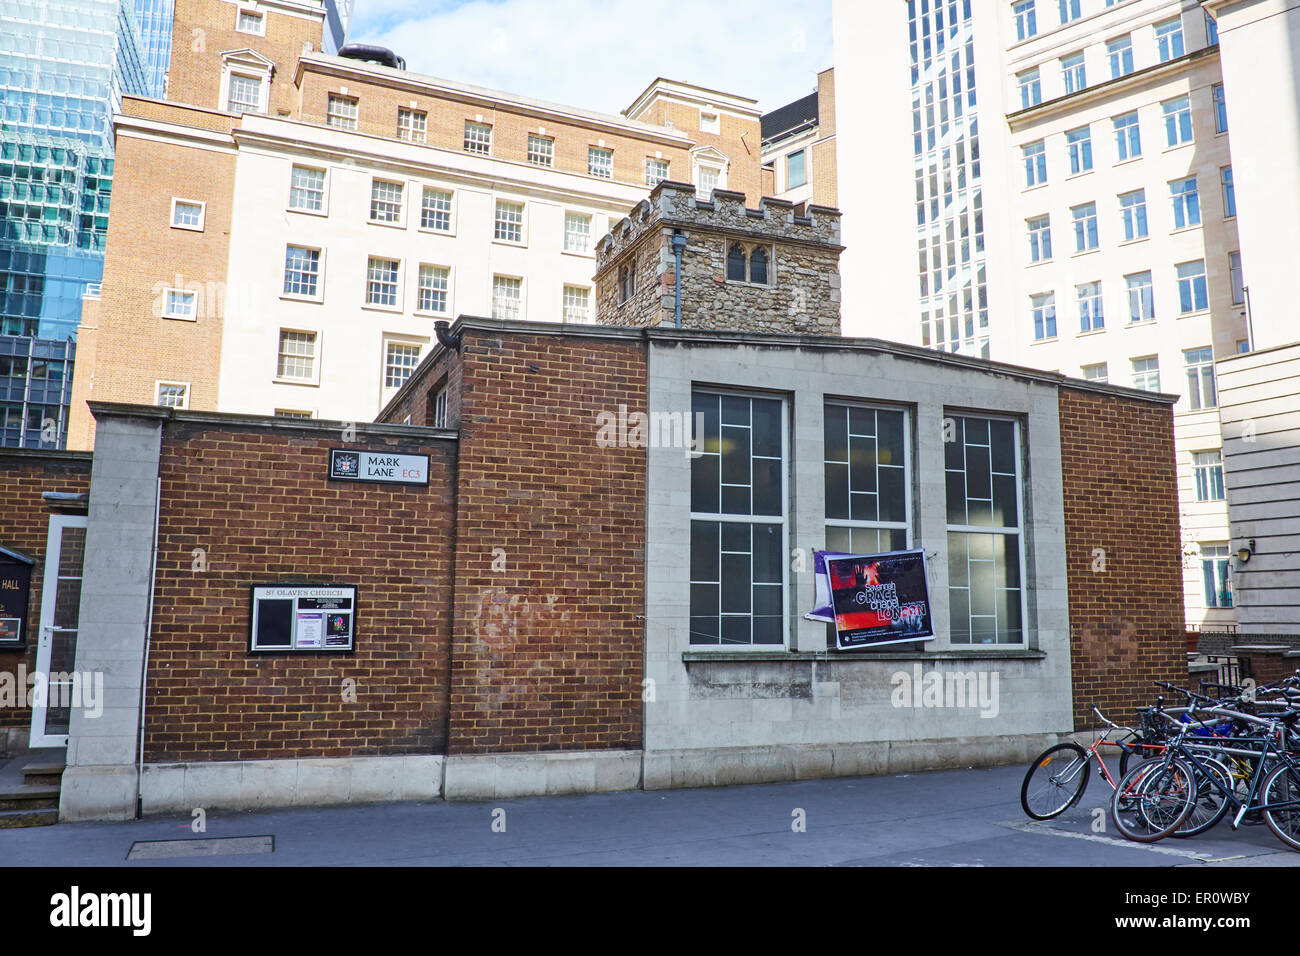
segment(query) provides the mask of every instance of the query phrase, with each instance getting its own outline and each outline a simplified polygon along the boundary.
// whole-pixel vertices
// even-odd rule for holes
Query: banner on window
[[[934,636],[930,609],[924,550],[918,549],[870,555],[857,555],[838,552],[814,552],[815,608],[804,617],[835,624],[837,649],[846,650],[923,640]]]

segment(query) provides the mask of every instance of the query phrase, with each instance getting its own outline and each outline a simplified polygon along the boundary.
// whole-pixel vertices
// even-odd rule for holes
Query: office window
[[[1133,72],[1134,68],[1133,52],[1131,36],[1126,36],[1107,42],[1108,58],[1111,78],[1116,79]]]
[[[1156,356],[1132,359],[1133,387],[1140,389],[1156,392],[1160,392],[1160,385],[1158,359]]]
[[[1119,195],[1121,217],[1126,241],[1146,237],[1148,232],[1144,189]]]
[[[786,522],[784,488],[785,405],[783,400],[695,391],[692,397],[692,414],[704,416],[703,453],[691,461],[690,643],[709,645],[783,645],[785,636],[784,570]]]
[[[1095,202],[1084,204],[1071,208],[1074,226],[1076,245],[1076,252],[1083,252],[1096,249],[1098,245],[1097,211]]]
[[[826,548],[864,555],[908,548],[909,516],[907,494],[910,483],[906,450],[909,442],[907,414],[899,410],[829,403],[824,406],[824,463]]]
[[[1207,45],[1215,45],[1219,43],[1217,21],[1206,11],[1204,11],[1207,39]]]
[[[1013,11],[1018,41],[1023,41],[1037,34],[1035,0],[1023,0],[1013,4]]]
[[[718,186],[720,179],[720,172],[716,167],[701,165],[697,167],[697,197],[704,201],[711,201],[714,189]]]
[[[554,151],[554,138],[529,133],[527,149],[527,160],[530,164],[547,167],[553,167]]]
[[[358,126],[358,98],[330,93],[327,99],[327,126],[348,130],[356,130]]]
[[[436,428],[444,428],[448,427],[449,386],[443,386],[434,394],[430,403],[431,413],[428,417],[428,426]]]
[[[313,332],[292,331],[281,329],[279,336],[279,345],[277,369],[277,376],[282,379],[313,380],[315,376],[315,362],[317,335]]]
[[[1221,501],[1225,500],[1224,482],[1221,450],[1192,453],[1196,490],[1196,498],[1197,502]]]
[[[1101,281],[1078,284],[1076,290],[1081,331],[1086,332],[1104,328],[1104,316],[1102,290]]]
[[[1104,383],[1108,383],[1108,370],[1107,363],[1106,362],[1081,367],[1082,378],[1089,381]]]
[[[806,181],[806,154],[804,149],[788,155],[786,163],[786,184],[788,190],[805,185]]]
[[[592,216],[572,212],[566,212],[565,217],[564,251],[573,253],[588,254],[591,250]]]
[[[646,184],[650,186],[655,186],[669,178],[669,160],[647,157],[645,162]]]
[[[1137,110],[1112,119],[1116,142],[1117,162],[1142,156],[1139,121]]]
[[[384,368],[384,383],[386,388],[400,388],[406,381],[419,363],[421,349],[419,344],[391,341],[387,341]]]
[[[196,320],[197,302],[197,292],[188,290],[170,288],[165,290],[164,301],[163,317],[190,320]],[[32,377],[36,377],[34,368]]]
[[[1082,52],[1062,58],[1060,62],[1062,71],[1064,91],[1068,94],[1082,91],[1086,86],[1086,78],[1084,54]]]
[[[1034,332],[1034,339],[1039,340],[1055,338],[1057,333],[1054,297],[1054,293],[1048,293],[1031,296],[1031,309]]]
[[[244,10],[239,10],[237,16],[237,23],[236,28],[238,32],[249,33],[264,36],[265,28],[264,18],[262,14]]]
[[[176,409],[188,409],[189,387],[188,383],[164,382],[157,383],[156,405]]]
[[[1041,86],[1038,68],[1030,70],[1017,74],[1017,80],[1022,110],[1041,103]]]
[[[401,222],[402,216],[404,184],[373,179],[370,206],[370,222],[397,224]]]
[[[1022,146],[1022,155],[1025,167],[1026,187],[1032,187],[1046,182],[1046,157],[1044,140]]]
[[[290,208],[309,211],[322,211],[324,206],[325,184],[325,170],[294,165],[291,172]]]
[[[1241,253],[1238,251],[1229,253],[1229,270],[1232,294],[1232,303],[1237,304],[1243,304],[1245,300],[1245,293],[1242,266]]]
[[[1030,258],[1031,262],[1037,262],[1052,258],[1050,230],[1050,216],[1043,216],[1027,220],[1029,240]]]
[[[1185,53],[1181,18],[1175,18],[1155,25],[1155,32],[1158,60],[1164,62],[1180,57]]]
[[[516,319],[520,318],[522,284],[522,280],[518,278],[499,276],[493,276],[493,318],[500,319]]]
[[[283,290],[285,294],[315,297],[318,293],[318,283],[320,267],[320,250],[290,245],[287,249]]]
[[[262,84],[261,78],[232,73],[229,78],[227,110],[234,113],[254,112],[261,112]]]
[[[598,178],[611,179],[613,171],[613,154],[612,150],[595,147],[589,147],[588,170],[589,174]]]
[[[1204,544],[1200,545],[1205,601],[1206,608],[1229,608],[1233,606],[1233,591],[1230,578],[1230,560],[1228,546],[1224,544]]]
[[[472,121],[465,121],[464,127],[463,146],[464,151],[481,155],[490,155],[492,140],[492,126]]]
[[[1164,116],[1167,144],[1168,148],[1191,142],[1193,135],[1192,122],[1189,96],[1185,95],[1162,103],[1162,111]]]
[[[1065,24],[1077,19],[1081,16],[1081,0],[1058,0],[1058,5],[1059,19],[1061,24]]]
[[[1232,166],[1221,167],[1221,189],[1225,218],[1231,218],[1236,216],[1235,195],[1233,181]]]
[[[399,108],[398,113],[397,131],[399,139],[410,142],[419,143],[426,143],[427,127],[427,112],[413,109]]]
[[[1223,84],[1213,84],[1212,89],[1212,97],[1215,119],[1216,133],[1225,133],[1228,128],[1228,122],[1226,110],[1226,104]]]
[[[498,199],[495,204],[495,215],[494,236],[495,240],[517,243],[521,243],[523,239],[523,228],[524,204]]]
[[[591,321],[590,306],[590,290],[584,287],[565,285],[563,291],[563,321],[571,323],[586,323]]]
[[[171,222],[173,227],[202,232],[204,220],[204,203],[177,199],[173,199]]]
[[[419,311],[444,314],[448,311],[449,279],[450,269],[432,265],[420,265],[418,277],[418,286],[417,307]]]
[[[1201,221],[1197,181],[1194,176],[1184,179],[1176,180],[1169,183],[1174,225],[1176,229],[1199,225]]]
[[[1093,165],[1090,125],[1072,130],[1066,132],[1067,151],[1069,156],[1071,175],[1091,170]]]
[[[426,187],[423,190],[421,212],[421,228],[439,232],[450,232],[452,219],[452,192]]]
[[[1183,351],[1188,388],[1187,396],[1190,410],[1210,409],[1217,407],[1217,400],[1212,347],[1206,347]]]
[[[945,466],[947,513],[948,577],[952,644],[1018,644],[1024,642],[1022,593],[1023,565],[1019,496],[1020,476],[1020,447],[1018,422],[974,417],[955,417],[955,434],[945,444]]]
[[[368,261],[366,295],[367,304],[389,307],[397,307],[399,282],[398,283],[399,261],[377,257],[370,257]]]
[[[1154,312],[1152,274],[1149,271],[1125,276],[1129,305],[1130,319],[1131,323],[1154,320]]]
[[[1176,265],[1180,309],[1180,313],[1185,314],[1205,310],[1208,306],[1205,262],[1202,260]]]

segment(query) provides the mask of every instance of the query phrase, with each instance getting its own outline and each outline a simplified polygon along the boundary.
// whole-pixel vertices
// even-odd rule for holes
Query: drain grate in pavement
[[[264,836],[225,838],[209,838],[134,842],[126,860],[157,860],[190,857],[274,853],[274,836]]]

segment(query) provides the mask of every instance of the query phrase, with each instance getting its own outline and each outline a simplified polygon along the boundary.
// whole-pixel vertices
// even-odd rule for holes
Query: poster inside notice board
[[[30,587],[33,562],[0,548],[0,649],[20,650],[26,647]]]
[[[252,586],[249,649],[252,653],[348,653],[354,650],[357,607],[357,587],[352,585],[269,584]]]
[[[837,650],[861,649],[928,639],[934,636],[924,550],[914,550],[864,555],[824,552],[816,553],[817,607],[806,617],[835,623]]]

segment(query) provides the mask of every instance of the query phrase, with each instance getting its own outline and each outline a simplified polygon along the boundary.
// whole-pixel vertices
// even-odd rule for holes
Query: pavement
[[[1039,823],[1025,817],[1018,802],[1023,766],[717,788],[522,798],[483,803],[433,802],[205,814],[205,832],[194,832],[190,817],[153,817],[125,823],[81,823],[0,831],[0,864],[7,866],[133,867],[148,866],[852,866],[905,867],[1071,866],[1183,867],[1298,866],[1300,859],[1261,824],[1232,831],[1226,821],[1202,836],[1147,845],[1128,842],[1113,831],[1107,812],[1110,789],[1094,775],[1080,805],[1055,820]]]

